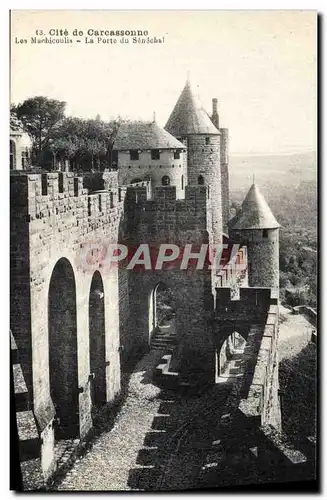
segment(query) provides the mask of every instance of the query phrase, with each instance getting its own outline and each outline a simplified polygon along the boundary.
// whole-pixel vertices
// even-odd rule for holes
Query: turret
[[[223,228],[222,219],[221,169],[220,168],[220,132],[215,126],[192,89],[188,80],[169,118],[165,128],[168,132],[181,141],[187,146],[188,155],[187,160],[187,172],[188,184],[192,185],[196,185],[200,184],[208,186],[208,195],[210,199],[212,214],[212,224],[213,242],[217,244],[222,243],[222,232]]]
[[[257,186],[254,182],[244,200],[240,212],[231,220],[230,227],[230,235],[233,240],[242,242],[247,245],[248,257],[248,278],[249,286],[254,287],[269,287],[275,289],[279,289],[279,231],[280,225],[276,220],[267,203]]]

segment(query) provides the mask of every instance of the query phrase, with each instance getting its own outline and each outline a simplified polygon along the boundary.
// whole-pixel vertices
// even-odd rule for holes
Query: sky
[[[92,118],[99,114],[103,120],[119,116],[134,119],[152,120],[154,111],[159,125],[164,126],[184,86],[188,75],[206,110],[211,113],[211,99],[217,96],[221,125],[230,129],[230,154],[265,153],[274,154],[316,150],[316,13],[312,11],[119,11],[40,11],[11,11],[11,101],[17,104],[29,97],[42,95],[67,102],[66,114]],[[95,35],[93,44],[84,42],[87,30],[147,30],[150,37],[164,38],[164,44],[120,44],[99,43]],[[74,44],[31,44],[31,38],[39,30],[49,37],[50,29],[68,31],[67,39],[72,39]],[[74,29],[83,31],[83,36],[72,36]],[[26,39],[28,43],[15,43],[20,40]]]

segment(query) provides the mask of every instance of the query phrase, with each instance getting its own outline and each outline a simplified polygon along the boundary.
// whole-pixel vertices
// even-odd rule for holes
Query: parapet
[[[185,186],[185,199],[176,199],[176,186],[165,186],[155,187],[150,193],[149,185],[149,181],[140,181],[127,187],[128,198],[131,208],[133,203],[135,203],[135,209],[139,204],[144,210],[172,211],[195,210],[204,213],[207,208],[208,200],[208,188],[205,186]]]
[[[89,194],[89,190],[84,187],[84,180],[82,176],[77,176],[72,172],[57,172],[33,173],[23,172],[23,173],[11,175],[10,181],[11,189],[11,200],[12,214],[18,216],[23,213],[28,216],[28,220],[38,219],[46,216],[57,215],[62,212],[73,211],[73,215],[82,212],[89,216],[117,206],[123,201],[125,191],[123,188],[113,187],[107,190],[102,190]]]
[[[253,312],[265,312],[267,315],[270,310],[270,307],[275,308],[274,300],[271,296],[271,288],[240,288],[240,296],[239,300],[232,300],[232,289],[228,287],[216,288],[216,311],[218,312],[218,316],[222,313],[234,312],[234,313],[238,312],[244,314],[249,310],[249,318]]]

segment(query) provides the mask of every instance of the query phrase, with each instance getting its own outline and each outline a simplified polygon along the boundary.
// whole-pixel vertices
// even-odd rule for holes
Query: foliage
[[[66,104],[65,102],[40,96],[30,98],[17,106],[13,105],[11,109],[12,116],[15,117],[21,122],[24,129],[29,135],[32,141],[32,146],[36,161],[39,162],[41,153],[43,152],[48,145],[57,125],[63,120]]]
[[[62,166],[65,162],[69,164],[70,169],[79,171],[102,170],[112,164],[112,153],[113,145],[120,123],[119,119],[108,122],[102,121],[99,114],[93,119],[85,119],[74,117],[65,117],[64,113],[66,103],[44,97],[33,97],[16,106],[12,104],[10,119],[11,126],[15,131],[21,125],[24,131],[28,133],[32,140],[34,156],[33,160],[38,164],[46,168],[51,168],[53,164],[58,168],[58,163]]]
[[[103,122],[99,118],[84,120],[80,118],[70,118],[65,118],[57,129],[50,142],[49,146],[52,152],[56,155],[57,159],[68,159],[73,170],[102,170],[107,166],[111,164],[111,154],[114,141],[119,125],[119,121]]]

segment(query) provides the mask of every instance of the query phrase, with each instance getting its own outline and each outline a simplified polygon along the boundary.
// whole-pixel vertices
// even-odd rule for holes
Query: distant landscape
[[[297,154],[271,155],[230,155],[230,198],[233,206],[239,207],[253,181],[253,176],[278,221],[282,227],[280,233],[280,276],[281,298],[284,303],[290,305],[308,304],[316,308],[317,256],[317,175],[316,152]]]

